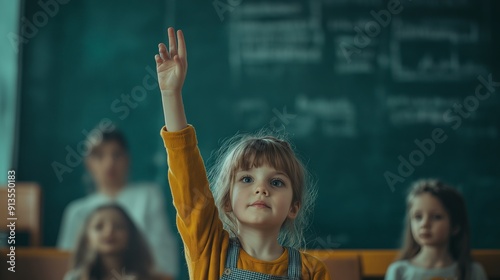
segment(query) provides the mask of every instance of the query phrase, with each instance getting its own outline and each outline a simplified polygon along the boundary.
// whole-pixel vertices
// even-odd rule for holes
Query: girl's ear
[[[460,231],[461,230],[460,226],[455,226],[452,231],[452,235],[457,235]]]
[[[296,202],[293,202],[290,208],[290,210],[287,217],[291,219],[292,219],[296,218],[300,209],[300,204],[297,200]]]

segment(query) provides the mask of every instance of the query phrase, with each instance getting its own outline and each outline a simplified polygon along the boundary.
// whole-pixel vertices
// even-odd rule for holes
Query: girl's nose
[[[262,184],[260,184],[256,187],[255,192],[255,194],[259,194],[267,196],[269,195],[268,189]]]
[[[425,227],[429,227],[431,223],[430,224],[431,220],[430,217],[424,217],[422,220],[422,226]]]
[[[114,231],[113,226],[109,225],[105,227],[104,226],[103,233],[103,234],[107,236],[112,235]]]

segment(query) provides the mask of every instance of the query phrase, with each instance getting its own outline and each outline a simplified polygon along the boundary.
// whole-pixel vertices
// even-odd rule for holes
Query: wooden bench
[[[308,253],[324,261],[332,276],[332,280],[341,280],[350,279],[354,280],[365,279],[383,279],[388,266],[395,260],[398,250],[307,250]],[[490,280],[500,280],[500,250],[472,250],[473,258],[483,266]]]
[[[373,279],[383,279],[387,268],[394,260],[397,254],[397,250],[309,250],[308,253],[315,256],[324,261],[332,276],[332,280],[350,280]],[[62,279],[66,271],[68,270],[71,253],[65,251],[61,251],[54,248],[39,247],[37,248],[16,248],[15,254],[16,258],[15,274],[7,270],[9,264],[7,263],[9,250],[4,248],[0,250],[0,279],[4,280],[23,279],[37,280],[56,279]],[[473,250],[473,256],[484,268],[490,280],[496,280],[500,279],[500,250]]]
[[[0,279],[5,280],[39,280],[53,280],[62,280],[69,267],[69,261],[71,256],[71,252],[63,251],[53,248],[48,248],[38,247],[36,248],[16,248],[15,253],[15,272],[8,271],[9,263],[8,264],[9,259],[8,255],[10,250],[2,248],[0,251]]]
[[[0,221],[8,221],[7,218],[14,217],[18,219],[15,221],[16,232],[26,232],[29,236],[29,246],[40,246],[42,237],[41,235],[42,229],[41,212],[42,194],[40,186],[36,183],[32,182],[17,182],[14,193],[9,193],[7,186],[0,186],[0,199],[2,207],[0,209]],[[15,195],[15,208],[14,212],[15,216],[10,216],[7,205],[9,195]],[[7,232],[9,229],[3,226],[0,230]]]

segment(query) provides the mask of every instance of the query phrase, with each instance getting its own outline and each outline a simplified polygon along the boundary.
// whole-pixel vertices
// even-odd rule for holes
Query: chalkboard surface
[[[254,131],[264,127],[287,132],[316,179],[319,194],[310,232],[310,248],[397,248],[401,234],[404,212],[404,197],[409,184],[417,178],[438,177],[456,186],[465,195],[472,227],[472,243],[475,248],[500,248],[500,144],[499,91],[500,72],[498,3],[494,1],[270,1],[232,0],[200,1],[90,1],[73,1],[61,6],[23,47],[21,122],[18,176],[22,180],[36,180],[44,187],[44,244],[54,246],[63,209],[72,200],[85,195],[84,167],[78,160],[60,177],[54,170],[54,162],[68,166],[66,157],[95,125],[102,121],[112,120],[128,137],[132,152],[131,180],[157,181],[165,189],[172,226],[174,221],[166,173],[166,157],[159,133],[163,120],[159,92],[154,86],[146,88],[144,81],[154,77],[154,60],[157,43],[165,40],[165,28],[170,25],[184,30],[188,46],[189,70],[183,93],[189,122],[196,126],[201,151],[206,161],[222,139],[238,132]],[[26,1],[24,17],[31,19],[41,9],[36,1]]]

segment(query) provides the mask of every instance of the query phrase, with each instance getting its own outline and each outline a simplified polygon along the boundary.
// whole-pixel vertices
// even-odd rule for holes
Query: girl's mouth
[[[427,239],[432,237],[433,236],[429,233],[424,233],[420,234],[420,237],[423,239]]]
[[[270,208],[265,202],[261,201],[257,201],[253,203],[249,206],[252,206],[258,208]]]

